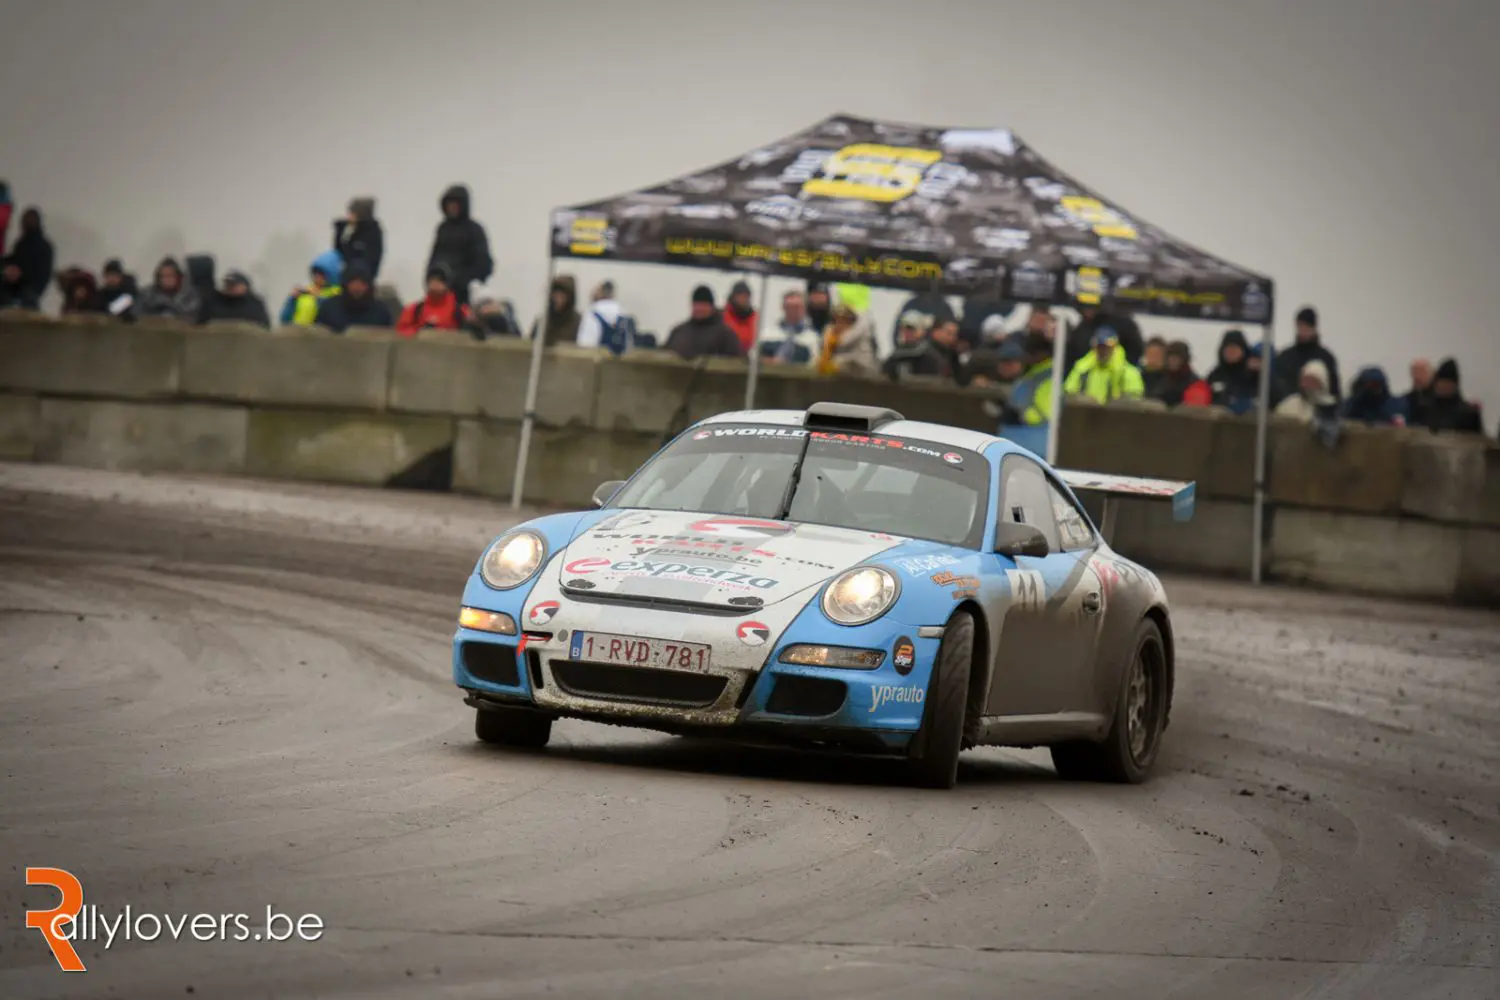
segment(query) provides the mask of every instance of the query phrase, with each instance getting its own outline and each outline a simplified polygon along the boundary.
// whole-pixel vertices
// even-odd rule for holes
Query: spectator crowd
[[[1412,360],[1409,389],[1397,395],[1380,366],[1360,367],[1345,391],[1337,358],[1322,340],[1316,309],[1299,310],[1292,342],[1268,357],[1237,328],[1224,333],[1206,374],[1200,375],[1187,342],[1144,336],[1132,315],[1108,305],[1082,307],[1080,321],[1061,330],[1050,311],[982,296],[969,297],[958,314],[939,293],[914,294],[898,311],[889,354],[881,358],[868,287],[812,281],[781,297],[777,317],[759,317],[749,284],[738,280],[721,306],[707,284],[692,290],[685,319],[672,328],[660,348],[687,360],[709,357],[744,357],[757,347],[765,365],[808,367],[820,373],[929,379],[998,389],[996,411],[1002,425],[1042,426],[1052,419],[1055,338],[1063,337],[1064,393],[1107,403],[1135,398],[1167,407],[1218,407],[1243,415],[1260,407],[1262,375],[1268,375],[1271,412],[1305,422],[1330,443],[1344,422],[1483,434],[1480,406],[1463,398],[1457,360]],[[378,280],[386,248],[373,197],[354,197],[332,227],[331,243],[309,263],[306,281],[291,289],[275,315],[281,324],[322,327],[338,335],[352,328],[391,328],[404,337],[426,330],[463,331],[477,338],[523,335],[620,353],[659,347],[621,307],[612,281],[601,282],[581,309],[572,276],[554,278],[544,311],[524,332],[509,301],[472,291],[490,278],[494,267],[486,231],[472,216],[469,188],[456,184],[443,192],[420,297],[404,304]],[[272,314],[244,271],[231,269],[216,280],[214,259],[204,255],[161,259],[143,288],[116,258],[105,262],[98,275],[75,265],[59,271],[37,207],[21,212],[15,242],[9,241],[12,204],[8,186],[0,180],[0,308],[38,309],[47,289],[56,281],[64,314],[98,314],[125,322],[159,317],[192,323],[239,322],[270,328]],[[1024,328],[1011,330],[1011,318],[1028,307]]]

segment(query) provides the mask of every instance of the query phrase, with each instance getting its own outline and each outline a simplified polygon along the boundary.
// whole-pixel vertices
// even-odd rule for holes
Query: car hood
[[[838,572],[907,541],[897,536],[843,528],[691,512],[628,510],[607,516],[573,540],[556,560],[559,585],[578,597],[653,599],[750,610],[779,602],[824,581]]]

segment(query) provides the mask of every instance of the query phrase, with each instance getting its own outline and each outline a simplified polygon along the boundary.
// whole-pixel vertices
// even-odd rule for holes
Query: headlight
[[[847,648],[817,645],[800,644],[787,647],[778,658],[783,663],[813,666],[871,670],[876,669],[882,664],[885,655],[883,650]]]
[[[876,567],[864,567],[844,573],[825,589],[822,601],[823,612],[834,622],[849,626],[864,624],[884,614],[894,602],[898,594],[898,586],[894,577],[886,570]]]
[[[480,574],[485,583],[493,588],[503,590],[515,588],[530,579],[540,567],[546,552],[545,542],[539,535],[529,531],[522,531],[498,540],[486,552],[480,564]]]

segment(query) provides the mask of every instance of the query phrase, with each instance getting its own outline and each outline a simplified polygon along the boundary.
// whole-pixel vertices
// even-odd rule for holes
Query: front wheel
[[[1064,778],[1125,783],[1140,783],[1146,780],[1157,756],[1167,716],[1169,692],[1165,648],[1158,625],[1149,618],[1142,621],[1135,632],[1132,658],[1127,666],[1109,734],[1102,743],[1069,743],[1051,747],[1051,755],[1058,774]]]
[[[950,789],[956,784],[958,759],[962,747],[974,637],[974,620],[967,611],[957,611],[949,621],[945,629],[929,683],[920,737],[922,755],[906,762],[908,782],[919,787]]]
[[[476,709],[475,726],[476,737],[481,741],[489,744],[520,748],[538,749],[545,746],[549,740],[553,721],[551,717],[528,709],[495,706]]]

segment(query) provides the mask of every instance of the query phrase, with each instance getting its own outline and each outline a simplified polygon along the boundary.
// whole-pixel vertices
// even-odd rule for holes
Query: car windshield
[[[831,525],[977,548],[983,531],[989,480],[987,462],[975,451],[925,441],[876,435],[813,431],[788,517],[789,521]],[[806,431],[801,427],[723,424],[686,433],[646,465],[611,500],[609,507],[691,511],[777,519]]]

